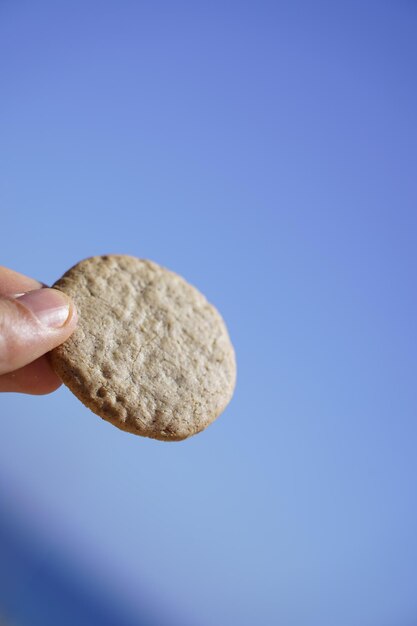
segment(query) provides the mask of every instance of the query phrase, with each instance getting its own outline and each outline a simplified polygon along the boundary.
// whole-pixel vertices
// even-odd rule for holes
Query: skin
[[[73,303],[69,300],[68,317],[60,327],[49,328],[41,324],[34,314],[16,298],[16,294],[21,294],[44,288],[44,285],[36,280],[0,266],[0,391],[16,392],[39,395],[53,392],[61,385],[61,381],[52,369],[46,355],[51,350],[65,341],[75,329],[77,321],[77,314]]]

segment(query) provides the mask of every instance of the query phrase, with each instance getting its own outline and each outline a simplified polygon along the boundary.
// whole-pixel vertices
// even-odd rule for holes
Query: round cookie
[[[162,440],[181,440],[201,431],[219,416],[231,399],[236,381],[236,368],[234,351],[221,316],[200,292],[176,274],[150,261],[123,255],[89,257],[72,268],[53,286],[71,296],[77,308],[79,320],[76,330],[68,340],[50,353],[53,368],[70,390],[92,411],[121,429],[137,434]]]

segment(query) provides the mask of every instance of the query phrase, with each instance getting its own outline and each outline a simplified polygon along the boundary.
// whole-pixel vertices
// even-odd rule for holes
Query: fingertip
[[[2,344],[2,348],[0,352],[0,373],[7,374],[22,368],[66,341],[76,328],[78,317],[74,302],[65,294],[59,290],[48,288],[43,288],[27,292],[15,298],[0,298],[0,328]]]
[[[68,296],[67,296],[70,302],[70,309],[69,313],[68,318],[66,321],[65,326],[69,329],[71,334],[75,329],[78,321],[78,314],[74,301]]]
[[[41,288],[24,293],[15,297],[15,302],[33,317],[41,325],[44,330],[53,331],[64,329],[68,330],[73,322],[75,314],[75,306],[70,297],[62,291],[51,288]]]
[[[55,329],[60,331],[66,339],[73,333],[76,327],[78,320],[78,313],[74,302],[71,297],[67,294],[59,290],[51,287],[48,291],[58,292],[60,296],[65,298],[68,308],[68,313],[66,318],[63,324]],[[60,345],[61,341],[55,345]]]

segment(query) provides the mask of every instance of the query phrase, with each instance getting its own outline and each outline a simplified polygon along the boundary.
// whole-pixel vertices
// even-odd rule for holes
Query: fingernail
[[[50,288],[43,288],[28,292],[16,298],[17,301],[22,304],[35,315],[40,322],[45,326],[51,328],[58,328],[63,327],[69,316],[70,312],[70,302],[67,296],[58,290]]]

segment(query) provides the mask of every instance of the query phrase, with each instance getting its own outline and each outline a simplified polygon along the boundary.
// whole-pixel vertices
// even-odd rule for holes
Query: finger
[[[31,291],[17,298],[0,297],[0,374],[4,374],[21,368],[41,356],[66,340],[75,328],[77,317],[75,308],[71,300],[63,293],[55,289],[44,288]]]
[[[5,296],[12,296],[19,293],[25,293],[25,292],[41,288],[43,285],[38,281],[23,275],[0,265],[0,295]]]
[[[0,392],[15,392],[39,395],[47,394],[53,392],[61,385],[61,381],[52,369],[46,354],[31,363],[15,371],[4,374],[0,376]]]

